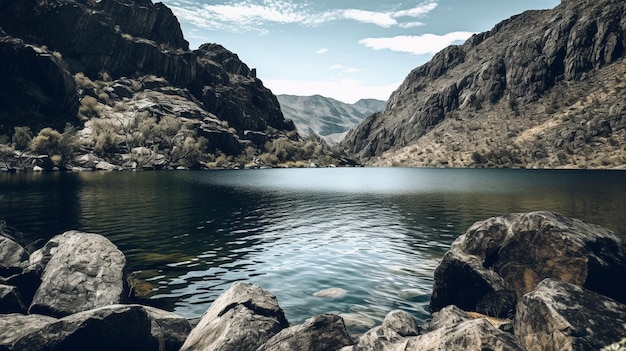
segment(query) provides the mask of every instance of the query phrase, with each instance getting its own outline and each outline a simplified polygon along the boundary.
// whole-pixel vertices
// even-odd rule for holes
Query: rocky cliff
[[[136,158],[133,153],[150,154],[152,168],[156,159],[175,164],[174,149],[187,156],[186,147],[198,149],[207,163],[219,155],[244,157],[246,162],[258,161],[266,149],[265,144],[279,139],[296,145],[301,141],[292,122],[285,119],[276,98],[237,55],[216,44],[205,44],[191,51],[173,12],[161,3],[154,4],[149,0],[30,0],[18,1],[0,0],[0,98],[0,135],[14,136],[14,127],[29,127],[33,135],[46,126],[61,131],[67,122],[79,130],[79,149],[91,151],[113,163]]]
[[[301,135],[318,135],[323,138],[326,142],[332,145],[336,144],[344,138],[348,130],[354,128],[366,117],[375,112],[381,111],[385,108],[386,102],[373,99],[362,99],[353,104],[349,104],[330,98],[318,95],[310,96],[278,95],[277,97],[286,118],[293,121]]]
[[[370,116],[346,138],[342,145],[345,149],[371,164],[382,165],[440,166],[571,167],[619,167],[626,164],[624,121],[623,79],[626,68],[625,53],[626,41],[625,2],[612,0],[565,0],[553,10],[528,11],[500,23],[489,31],[475,35],[462,45],[449,47],[436,54],[431,61],[413,70],[391,97],[385,111]]]

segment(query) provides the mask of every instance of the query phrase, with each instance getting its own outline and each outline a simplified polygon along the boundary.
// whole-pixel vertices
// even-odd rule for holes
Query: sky
[[[497,23],[525,10],[554,8],[561,0],[496,1],[490,0],[428,0],[406,1],[343,0],[339,1],[321,0],[160,0],[173,10],[192,49],[204,43],[217,43],[234,52],[251,68],[257,68],[257,77],[275,94],[286,94],[306,96],[318,94],[352,104],[363,97],[386,100],[412,70],[430,60],[434,54],[449,45],[461,44],[473,34],[489,30]]]

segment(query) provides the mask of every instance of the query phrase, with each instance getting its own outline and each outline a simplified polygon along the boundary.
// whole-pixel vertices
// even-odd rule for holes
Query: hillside
[[[349,104],[330,98],[318,95],[310,96],[277,95],[278,100],[285,118],[293,121],[300,134],[305,136],[310,135],[317,135],[323,138],[328,144],[333,145],[337,143],[343,139],[347,131],[355,127],[366,117],[375,112],[381,111],[385,108],[386,102],[373,99],[362,99],[353,104]]]
[[[547,168],[624,168],[626,164],[626,108],[623,96],[626,84],[625,73],[626,24],[623,20],[626,4],[622,1],[565,0],[553,10],[528,11],[499,23],[490,31],[475,35],[462,45],[449,47],[436,54],[431,61],[413,70],[391,97],[385,111],[370,116],[342,142],[341,147],[368,165],[389,165],[447,167],[524,167]]]
[[[77,169],[145,169],[187,167],[238,167],[336,163],[328,150],[300,138],[292,122],[284,118],[275,96],[237,55],[217,44],[203,44],[196,50],[190,50],[175,16],[165,5],[147,0],[111,0],[107,1],[77,0],[20,1],[0,0],[0,153],[0,168],[12,170],[32,167],[35,163],[46,170],[55,167]]]

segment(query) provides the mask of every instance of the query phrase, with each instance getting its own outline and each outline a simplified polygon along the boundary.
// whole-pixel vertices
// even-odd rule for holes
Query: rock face
[[[612,344],[620,342],[626,335],[626,306],[602,295],[595,293],[572,284],[546,279],[539,284],[535,290],[523,296],[517,308],[515,327],[515,333],[528,350],[599,350]]]
[[[278,95],[277,97],[286,118],[292,120],[295,124],[300,134],[304,136],[314,134],[321,136],[328,143],[333,145],[343,140],[348,130],[354,128],[363,121],[364,118],[373,113],[384,110],[386,102],[373,99],[362,99],[353,104],[346,103],[318,95],[310,96]]]
[[[623,75],[626,40],[626,23],[621,19],[626,6],[622,1],[606,0],[572,0],[561,2],[554,10],[528,11],[499,23],[490,31],[474,35],[462,45],[449,47],[436,54],[432,60],[410,72],[403,83],[391,96],[385,111],[370,116],[343,141],[342,147],[366,160],[385,155],[391,162],[402,162],[406,165],[457,166],[534,166],[539,167],[580,166],[603,166],[598,154],[583,146],[601,144],[603,151],[618,158],[605,161],[604,167],[624,165],[624,153],[616,153],[623,145],[623,104],[621,100],[623,83],[614,78]],[[604,145],[614,138],[619,145]],[[587,101],[590,92],[596,101]],[[594,89],[597,84],[603,85],[602,89]]]
[[[393,349],[406,340],[404,338],[420,335],[420,328],[417,326],[413,317],[403,311],[397,310],[388,313],[385,317],[381,326],[375,327],[367,332],[359,338],[358,342],[351,350],[356,351],[381,350]]]
[[[22,264],[28,260],[28,254],[23,247],[7,237],[0,236],[0,277],[8,277],[22,271]]]
[[[19,331],[11,335],[4,334],[0,338],[0,344],[12,350],[113,350],[117,349],[152,350],[178,350],[182,344],[185,337],[191,328],[187,320],[167,312],[139,305],[113,305],[77,313],[57,320],[53,318],[36,315],[7,315],[0,319],[0,325],[4,326],[3,330],[14,330]]]
[[[315,351],[338,350],[352,343],[345,326],[342,318],[336,315],[328,314],[322,314],[309,319],[302,324],[284,329],[274,336],[263,345],[256,350],[261,351],[279,351],[283,350],[304,351]]]
[[[4,79],[0,83],[0,134],[12,135],[14,126],[29,126],[35,134],[45,125],[61,131],[66,123],[83,126],[80,119],[106,118],[107,107],[133,114],[146,112],[158,121],[164,115],[186,120],[195,120],[193,134],[207,138],[212,147],[210,152],[225,152],[231,155],[238,155],[248,146],[261,149],[264,145],[257,145],[246,137],[248,131],[263,133],[269,139],[284,137],[295,130],[293,122],[285,120],[276,98],[235,54],[216,44],[205,44],[192,51],[183,37],[179,22],[168,7],[161,3],[141,0],[118,0],[100,1],[84,0],[22,1],[18,2],[2,0],[0,5],[0,73]],[[140,100],[139,93],[156,90],[150,97],[174,106],[193,105],[191,113],[161,106],[152,109],[134,104],[126,109],[125,99]],[[156,77],[167,84],[159,87],[147,84],[144,77]],[[131,124],[116,116],[111,116],[112,121],[126,128]],[[208,116],[217,123],[215,128],[212,123],[202,123]],[[116,142],[130,148],[127,140]]]
[[[236,282],[216,300],[204,314],[199,324],[194,328],[185,342],[181,350],[198,350],[202,349],[223,351],[230,350],[255,350],[283,329],[288,327],[288,323],[274,295],[253,284]]]
[[[0,284],[0,313],[4,314],[9,313],[22,313],[26,311],[26,307],[23,302],[18,290],[15,286],[11,286]]]
[[[577,285],[613,298],[619,301],[626,301],[626,287],[614,283],[626,275],[626,253],[620,240],[610,230],[549,212],[533,212],[525,214],[513,214],[477,222],[455,241],[435,272],[435,281],[430,307],[435,312],[448,305],[455,305],[465,310],[478,312],[496,317],[505,317],[514,314],[516,303],[524,294],[533,290],[546,277]]]
[[[33,253],[33,264],[40,264],[45,267],[43,271],[42,280],[28,312],[56,316],[63,316],[103,306],[119,303],[123,289],[123,271],[126,261],[124,255],[105,237],[95,234],[82,233],[77,231],[70,231],[53,238],[38,252]]]

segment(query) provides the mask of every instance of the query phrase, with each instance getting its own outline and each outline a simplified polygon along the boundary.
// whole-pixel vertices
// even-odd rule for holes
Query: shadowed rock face
[[[534,103],[559,82],[572,82],[584,79],[590,71],[604,67],[624,58],[626,43],[626,22],[622,20],[625,9],[624,1],[604,0],[572,0],[563,2],[553,10],[537,11],[528,11],[500,23],[490,31],[474,35],[462,45],[449,47],[436,54],[432,60],[410,72],[403,83],[392,95],[384,112],[371,115],[357,128],[346,137],[342,144],[346,149],[365,160],[389,150],[413,144],[421,137],[443,121],[454,117],[468,122],[473,115],[489,113],[495,104],[506,100],[510,106]],[[513,108],[506,107],[501,114],[513,114]]]
[[[112,0],[103,1],[83,0],[14,1],[0,0],[0,50],[0,72],[4,78],[0,84],[0,102],[8,102],[0,108],[0,134],[11,134],[13,126],[28,125],[36,132],[43,126],[51,126],[62,131],[65,122],[79,124],[76,116],[79,105],[79,95],[72,76],[79,72],[96,81],[103,72],[113,80],[153,75],[164,79],[170,86],[188,91],[190,102],[201,104],[203,109],[236,130],[232,133],[242,139],[241,144],[246,144],[244,132],[248,130],[266,132],[271,128],[280,132],[296,130],[293,123],[284,119],[276,98],[235,54],[216,44],[206,44],[191,52],[183,37],[179,23],[169,8],[161,3],[154,4],[150,1]],[[215,149],[240,151],[246,146],[232,147],[233,137],[226,137],[224,146]],[[109,96],[107,101],[123,101],[124,93],[120,97]]]

